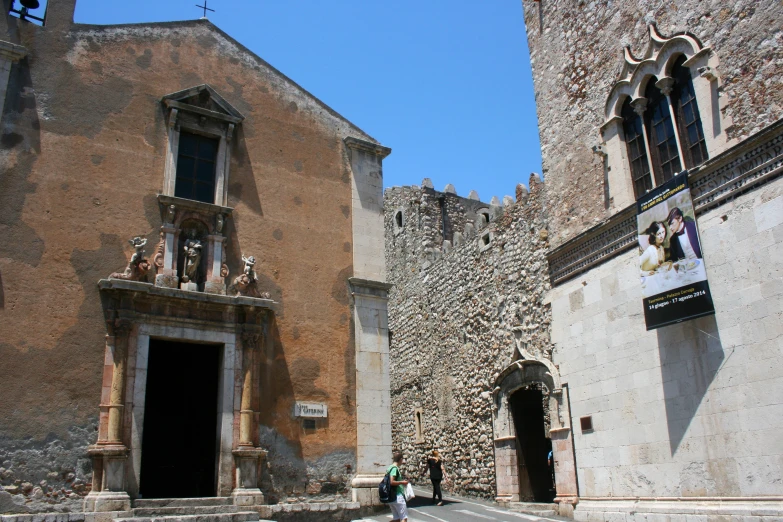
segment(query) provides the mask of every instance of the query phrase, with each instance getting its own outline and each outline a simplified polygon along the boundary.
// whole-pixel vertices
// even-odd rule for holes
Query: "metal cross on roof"
[[[196,4],[196,7],[203,9],[203,18],[206,18],[206,12],[209,11],[215,12],[215,10],[207,7],[207,0],[204,0],[204,6]]]

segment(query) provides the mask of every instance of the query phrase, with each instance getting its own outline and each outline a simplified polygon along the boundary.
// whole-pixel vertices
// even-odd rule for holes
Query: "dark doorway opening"
[[[140,476],[140,496],[144,498],[180,498],[216,496],[216,468],[218,441],[218,405],[221,346],[193,344],[150,339],[145,405]]]
[[[552,448],[552,443],[548,433],[549,426],[548,417],[548,395],[544,394],[540,385],[534,385],[527,388],[518,390],[510,398],[510,406],[517,435],[517,450],[519,469],[520,499],[526,502],[552,502],[556,495],[555,491],[553,469],[548,463],[548,455]]]

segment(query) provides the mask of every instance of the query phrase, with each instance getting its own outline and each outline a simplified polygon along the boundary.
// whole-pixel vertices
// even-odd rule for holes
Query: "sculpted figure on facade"
[[[253,297],[261,297],[257,287],[258,278],[254,268],[256,261],[253,255],[249,256],[242,255],[242,259],[244,264],[243,273],[238,276],[234,279],[233,286],[237,295]]]
[[[182,278],[183,282],[187,282],[191,281],[195,282],[202,255],[202,246],[201,241],[194,239],[190,239],[185,242],[184,248],[185,260],[183,271],[184,273]]]
[[[130,261],[124,271],[112,273],[109,277],[115,279],[120,279],[138,281],[144,279],[151,266],[148,260],[144,258],[144,248],[148,239],[136,236],[128,241],[134,247],[135,251]]]

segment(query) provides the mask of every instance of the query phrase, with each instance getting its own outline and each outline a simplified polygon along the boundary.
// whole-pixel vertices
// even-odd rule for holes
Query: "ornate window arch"
[[[683,169],[697,166],[728,147],[725,129],[731,124],[721,117],[721,100],[718,95],[719,81],[714,71],[719,63],[715,54],[692,35],[684,33],[668,37],[662,36],[653,23],[649,28],[649,41],[642,58],[635,57],[627,47],[624,51],[624,61],[619,80],[613,85],[604,108],[605,123],[600,128],[604,146],[597,150],[605,151],[610,200],[615,209],[625,208],[650,189],[664,182]]]

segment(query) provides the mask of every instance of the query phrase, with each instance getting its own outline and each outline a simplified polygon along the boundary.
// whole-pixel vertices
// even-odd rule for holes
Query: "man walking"
[[[403,464],[404,460],[402,452],[396,450],[393,454],[393,463],[386,469],[390,476],[390,483],[396,495],[396,500],[388,503],[392,511],[392,522],[407,522],[408,518],[407,511],[407,506],[404,494],[404,489],[408,484],[408,480],[402,480],[401,474],[398,467]]]

